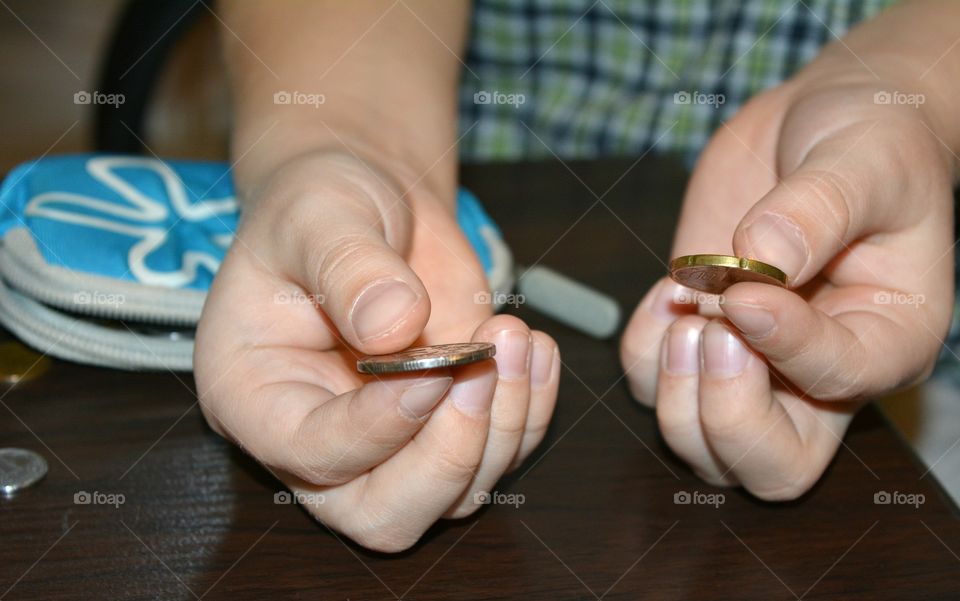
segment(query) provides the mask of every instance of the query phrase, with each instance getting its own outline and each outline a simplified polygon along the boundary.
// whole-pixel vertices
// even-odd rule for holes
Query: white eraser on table
[[[604,339],[614,334],[620,325],[621,314],[619,306],[613,298],[546,267],[535,266],[527,269],[519,267],[516,287],[525,304],[562,322],[567,325],[597,338]]]

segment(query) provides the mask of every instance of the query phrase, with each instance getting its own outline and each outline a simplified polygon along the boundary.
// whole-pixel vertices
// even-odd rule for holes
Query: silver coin
[[[18,448],[1,448],[0,453],[0,491],[5,495],[11,495],[34,484],[45,476],[48,470],[48,464],[42,456],[32,451]]]
[[[494,345],[489,343],[457,343],[413,348],[397,353],[364,357],[357,361],[357,370],[362,373],[371,374],[384,374],[410,372],[445,367],[451,367],[465,365],[494,357],[496,349]]]

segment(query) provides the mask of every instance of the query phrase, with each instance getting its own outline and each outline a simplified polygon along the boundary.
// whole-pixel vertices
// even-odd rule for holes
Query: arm
[[[900,83],[904,88],[899,92],[925,94],[924,110],[931,126],[941,140],[956,154],[960,154],[960,113],[957,109],[957,100],[960,96],[960,3],[950,0],[906,0],[891,7],[872,20],[850,31],[841,42],[835,41],[800,75],[801,79],[810,75],[821,76],[826,72],[849,72],[850,60],[863,62],[862,70],[865,81],[881,80]]]
[[[224,50],[231,76],[234,116],[233,156],[242,158],[235,171],[241,193],[252,189],[282,164],[301,154],[342,149],[343,143],[399,181],[404,190],[426,172],[423,182],[440,198],[452,201],[456,178],[456,153],[451,150],[456,138],[458,82],[461,64],[457,55],[464,47],[469,4],[466,0],[411,0],[399,3],[380,0],[354,2],[306,0],[277,2],[233,0],[222,4]],[[324,94],[325,102],[321,106],[273,104],[273,93],[281,91]]]

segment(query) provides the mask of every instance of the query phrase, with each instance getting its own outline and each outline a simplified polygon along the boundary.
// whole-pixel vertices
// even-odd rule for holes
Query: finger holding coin
[[[495,391],[490,407],[489,428],[482,455],[482,462],[473,475],[472,481],[454,505],[445,513],[445,517],[458,518],[471,514],[478,509],[476,497],[494,489],[498,480],[509,467],[519,451],[525,434],[531,411],[540,411],[540,400],[532,395],[532,376],[533,360],[536,353],[533,334],[523,321],[513,316],[497,315],[480,326],[474,334],[474,341],[489,341],[497,346],[496,364],[497,380]]]

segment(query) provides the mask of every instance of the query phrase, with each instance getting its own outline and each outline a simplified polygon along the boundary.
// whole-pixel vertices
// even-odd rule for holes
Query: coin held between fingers
[[[401,352],[384,355],[365,356],[357,361],[357,369],[360,373],[373,374],[388,374],[412,372],[445,367],[456,367],[492,358],[496,352],[495,345],[488,343],[458,343],[412,348]]]
[[[746,282],[756,282],[783,287],[787,287],[787,276],[783,271],[772,265],[753,259],[724,255],[688,255],[673,259],[669,266],[670,277],[678,283],[689,288],[712,294],[719,294],[735,283]]]

